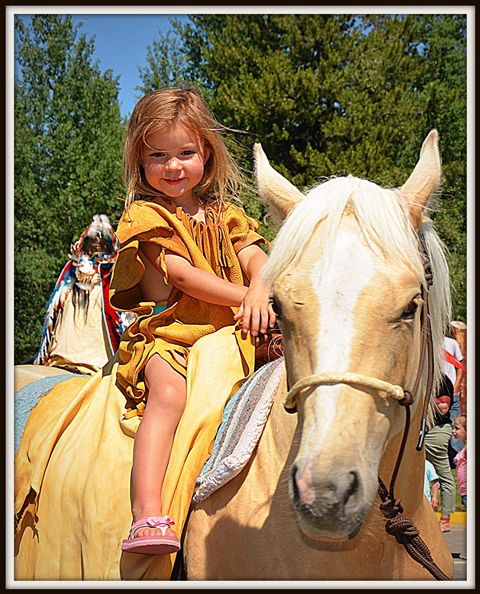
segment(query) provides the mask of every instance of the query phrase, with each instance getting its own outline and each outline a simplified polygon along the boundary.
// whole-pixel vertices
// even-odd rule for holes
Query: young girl
[[[456,466],[456,471],[458,487],[463,507],[467,507],[467,432],[466,415],[459,415],[455,420],[452,431],[454,438],[463,442],[463,447],[456,455],[454,459]]]
[[[267,257],[259,246],[265,240],[255,232],[258,224],[231,202],[241,188],[241,175],[222,139],[220,126],[212,116],[198,91],[191,88],[168,88],[149,93],[138,102],[130,118],[124,152],[124,175],[127,188],[126,206],[116,232],[121,243],[111,282],[111,303],[116,309],[137,312],[136,321],[124,332],[120,346],[117,384],[126,396],[129,414],[142,416],[135,438],[131,487],[133,521],[129,536],[122,544],[122,551],[158,555],[179,551],[179,540],[172,527],[176,522],[164,513],[161,494],[170,460],[174,436],[187,402],[187,364],[192,346],[207,335],[219,333],[233,341],[243,360],[242,377],[232,378],[231,394],[225,393],[225,402],[241,381],[253,371],[255,343],[275,325],[275,315],[269,303],[269,287],[263,283],[260,273]],[[211,360],[211,366],[219,366],[221,361]]]

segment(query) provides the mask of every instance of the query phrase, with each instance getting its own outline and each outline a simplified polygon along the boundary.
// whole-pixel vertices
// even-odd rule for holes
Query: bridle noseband
[[[401,386],[389,383],[370,376],[349,372],[323,372],[305,377],[299,381],[289,390],[284,405],[287,412],[296,413],[296,396],[305,389],[319,386],[319,385],[343,383],[354,386],[376,390],[381,398],[387,402],[390,397],[402,403],[411,394],[403,390]]]

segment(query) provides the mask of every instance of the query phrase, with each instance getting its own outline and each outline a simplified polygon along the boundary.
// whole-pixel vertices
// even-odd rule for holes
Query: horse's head
[[[349,374],[382,381],[411,390],[417,374],[421,342],[422,288],[426,283],[418,236],[424,236],[428,249],[446,270],[440,243],[424,213],[431,196],[440,184],[441,172],[437,133],[433,130],[424,142],[418,163],[406,183],[399,190],[386,190],[370,182],[352,177],[332,178],[304,195],[270,166],[260,146],[256,145],[256,172],[260,194],[283,223],[274,244],[265,273],[272,282],[272,293],[283,335],[288,384],[290,388],[306,377],[321,375],[324,381],[307,386],[295,396],[302,433],[298,453],[291,470],[290,493],[302,530],[313,538],[350,539],[357,534],[372,506],[377,492],[379,464],[389,440],[402,430],[406,411],[386,393],[367,381],[352,384],[341,379]],[[437,301],[443,301],[442,317],[446,317],[449,304],[445,280],[435,279]],[[444,319],[432,326],[436,343],[442,339]]]

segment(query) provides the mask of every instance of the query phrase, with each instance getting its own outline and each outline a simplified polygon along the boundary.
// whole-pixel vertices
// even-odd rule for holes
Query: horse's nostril
[[[358,475],[355,471],[351,471],[348,475],[349,484],[345,492],[343,500],[344,506],[348,503],[351,498],[353,502],[354,495],[355,496],[359,489],[360,484],[359,480]]]
[[[291,476],[292,494],[293,504],[298,507],[300,500],[300,496],[299,491],[296,480],[297,466],[294,464],[291,469]]]
[[[300,511],[307,512],[311,512],[312,510],[312,505],[308,504],[301,504],[299,507]]]

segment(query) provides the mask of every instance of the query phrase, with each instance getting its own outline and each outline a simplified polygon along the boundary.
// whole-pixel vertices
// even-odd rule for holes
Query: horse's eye
[[[270,296],[269,302],[272,307],[273,310],[278,319],[282,318],[281,317],[281,308],[279,304],[274,298],[273,296]]]
[[[401,319],[405,320],[409,320],[414,318],[416,312],[418,307],[418,303],[414,300],[412,300],[402,313],[401,318]]]

